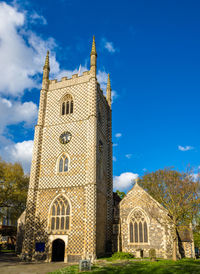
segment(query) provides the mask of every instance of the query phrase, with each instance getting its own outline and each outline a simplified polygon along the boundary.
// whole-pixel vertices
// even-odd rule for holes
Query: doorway
[[[53,241],[52,246],[52,261],[64,261],[65,245],[64,241],[60,239],[57,239]]]

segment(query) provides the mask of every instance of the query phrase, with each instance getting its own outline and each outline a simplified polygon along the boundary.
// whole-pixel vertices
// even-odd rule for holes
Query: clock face
[[[69,132],[64,132],[60,135],[59,140],[61,144],[65,144],[69,142],[71,140],[72,136],[73,135]]]

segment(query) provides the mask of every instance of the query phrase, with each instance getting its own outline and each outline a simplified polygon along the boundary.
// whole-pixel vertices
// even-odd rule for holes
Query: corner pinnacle
[[[96,55],[97,57],[96,47],[95,40],[95,36],[93,36],[93,41],[92,46],[91,55]]]
[[[44,70],[46,67],[49,71],[50,70],[49,61],[49,50],[47,50],[47,53],[45,61]]]
[[[110,74],[108,73],[107,87],[107,91],[109,89],[110,91],[111,87],[110,78]]]
[[[138,185],[139,178],[138,176],[135,180],[135,185]]]
[[[47,53],[44,66],[43,69],[43,76],[42,87],[43,89],[47,89],[48,88],[49,78],[50,67],[49,62],[49,51],[47,51]]]
[[[108,73],[107,87],[106,92],[107,97],[107,101],[110,107],[111,107],[111,99],[112,101],[111,96],[111,87],[110,78],[110,74]]]

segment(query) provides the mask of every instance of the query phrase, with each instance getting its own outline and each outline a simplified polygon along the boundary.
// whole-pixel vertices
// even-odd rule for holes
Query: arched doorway
[[[57,239],[53,241],[52,246],[52,261],[64,261],[65,245],[64,241],[60,239]]]

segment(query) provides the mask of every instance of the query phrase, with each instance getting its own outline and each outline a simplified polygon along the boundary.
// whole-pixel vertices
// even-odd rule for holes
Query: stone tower
[[[38,118],[38,122],[35,128],[34,145],[25,221],[25,232],[22,253],[31,258],[45,258],[49,261],[65,260],[65,262],[78,261],[82,258],[89,258],[93,259],[110,251],[112,236],[112,176],[111,95],[110,79],[108,76],[107,93],[106,99],[96,78],[96,67],[97,55],[94,37],[90,56],[91,62],[89,71],[85,71],[81,76],[74,74],[70,80],[63,76],[61,81],[49,80],[50,67],[49,62],[49,51],[47,54],[43,71],[43,77]]]

